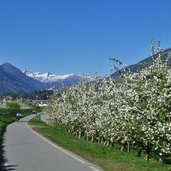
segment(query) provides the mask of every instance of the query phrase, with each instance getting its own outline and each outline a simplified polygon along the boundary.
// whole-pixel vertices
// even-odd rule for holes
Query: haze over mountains
[[[9,63],[5,63],[1,65],[0,66],[0,94],[5,93],[14,92],[12,93],[23,92],[32,92],[36,90],[46,89],[47,88],[54,87],[58,88],[62,86],[68,86],[76,84],[82,81],[87,80],[87,78],[72,74],[64,75],[57,75],[49,73],[40,73],[38,72],[34,73],[26,70],[22,71]],[[137,72],[143,68],[142,62],[146,62],[148,65],[153,57],[149,57],[136,64],[128,66],[129,69],[133,72]],[[171,48],[164,51],[163,50],[162,56],[166,58],[170,56],[168,65],[170,65],[171,67]],[[117,72],[112,75],[117,78],[118,77],[118,73]],[[155,57],[159,56],[157,54],[153,56]],[[89,80],[91,80],[92,79],[90,76]]]

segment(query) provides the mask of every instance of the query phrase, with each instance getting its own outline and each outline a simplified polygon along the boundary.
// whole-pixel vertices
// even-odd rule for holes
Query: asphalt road
[[[5,166],[5,170],[10,171],[66,171],[101,171],[101,169],[92,164],[76,155],[71,153],[56,145],[50,142],[46,139],[42,137],[31,129],[26,122],[34,116],[30,116],[23,118],[20,122],[16,122],[8,126],[6,132],[4,136],[4,141],[5,151],[4,156],[6,160]]]

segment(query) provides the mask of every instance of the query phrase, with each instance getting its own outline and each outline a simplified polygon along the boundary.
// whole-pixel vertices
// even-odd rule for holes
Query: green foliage
[[[14,109],[19,110],[21,106],[19,106],[21,105],[16,102],[6,102],[6,107],[10,109]]]

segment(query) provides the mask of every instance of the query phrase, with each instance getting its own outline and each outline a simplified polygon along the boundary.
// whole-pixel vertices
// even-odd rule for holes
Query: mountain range
[[[58,88],[62,86],[68,86],[76,84],[79,82],[83,81],[84,79],[83,77],[72,74],[65,75],[61,76],[53,74],[48,73],[42,74],[44,73],[37,73],[39,72],[34,73],[26,70],[23,70],[23,71],[14,66],[9,63],[5,63],[1,65],[0,66],[0,94],[12,92],[14,93],[23,92],[32,92],[36,90],[39,90],[53,87]]]
[[[30,77],[39,81],[43,83],[47,83],[46,84],[51,87],[55,87],[57,88],[63,86],[70,86],[76,84],[85,80],[86,79],[78,75],[71,74],[63,75],[59,75],[48,73],[44,73],[28,71],[29,70],[23,70],[23,73],[29,77]]]
[[[72,74],[64,75],[57,75],[49,73],[42,73],[36,72],[36,73],[29,71],[25,70],[21,70],[14,66],[9,63],[5,63],[1,65],[0,66],[0,94],[12,92],[14,93],[21,92],[32,92],[36,90],[46,89],[47,88],[54,87],[58,88],[62,86],[68,86],[73,85],[86,80],[89,79],[90,81],[94,81],[91,77],[87,77],[87,78]],[[143,67],[142,63],[146,62],[144,63],[150,64],[152,57],[149,57],[145,59],[136,64],[128,66],[127,68],[132,72],[136,72],[140,71]],[[170,57],[169,60],[168,65],[170,65],[171,67],[171,48],[162,52],[162,56],[165,58]],[[119,73],[116,72],[112,75],[116,78],[120,77],[119,76]],[[158,57],[158,54],[157,54],[153,56],[154,58]],[[124,72],[123,68],[119,71]]]
[[[25,69],[26,70],[22,70],[23,73],[30,77],[40,81],[43,82],[47,83],[52,82],[54,82],[66,79],[73,76],[73,74],[63,75],[56,75],[51,73],[47,73],[35,72],[29,71]]]

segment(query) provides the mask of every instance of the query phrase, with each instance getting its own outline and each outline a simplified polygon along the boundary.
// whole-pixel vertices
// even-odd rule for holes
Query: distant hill
[[[32,92],[32,91],[46,88],[48,86],[44,83],[41,83],[41,82],[27,76],[17,68],[9,63],[5,63],[1,65],[0,66],[0,91],[1,95],[3,93],[11,92],[15,93],[20,92]]]
[[[149,63],[149,66],[152,61],[152,57],[151,55],[150,57],[146,58],[145,59],[141,61],[136,64],[130,65],[127,67],[131,72],[136,73],[134,72],[139,72],[140,70],[144,68],[143,62],[144,64],[145,62],[148,66]],[[169,57],[168,65],[171,66],[171,48],[167,49],[162,52],[162,56],[163,58],[167,58]],[[112,76],[115,76],[113,77],[118,78],[121,72],[122,73],[125,71],[122,69],[121,68],[120,73],[119,72],[115,72]],[[158,54],[155,54],[153,57],[153,58],[157,58],[158,56]]]

